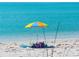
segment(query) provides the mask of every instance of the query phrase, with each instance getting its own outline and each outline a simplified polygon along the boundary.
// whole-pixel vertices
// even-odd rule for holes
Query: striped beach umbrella
[[[48,26],[48,25],[42,22],[33,22],[25,26],[25,28],[29,28],[36,27],[44,28]]]
[[[45,29],[48,25],[45,23],[39,21],[37,22],[33,22],[26,25],[25,28],[33,28],[37,27],[38,29],[38,27],[43,29],[43,32],[45,41],[46,41],[45,32],[44,27]],[[38,36],[37,34],[37,38],[38,40]]]

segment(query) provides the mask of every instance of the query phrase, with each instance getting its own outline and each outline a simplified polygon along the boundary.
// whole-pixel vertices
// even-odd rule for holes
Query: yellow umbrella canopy
[[[30,28],[35,27],[39,27],[43,28],[48,26],[48,25],[42,22],[33,22],[31,23],[26,25],[25,28]]]

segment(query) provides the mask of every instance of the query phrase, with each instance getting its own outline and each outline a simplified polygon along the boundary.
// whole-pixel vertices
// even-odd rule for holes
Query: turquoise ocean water
[[[10,3],[12,2],[8,3],[9,2],[5,3],[0,3],[0,38],[4,38],[8,39],[10,37],[14,38],[14,37],[18,38],[16,37],[28,37],[32,36],[32,34],[36,35],[36,32],[41,33],[42,31],[42,29],[38,28],[39,29],[34,28],[30,29],[25,29],[24,26],[29,23],[37,21],[41,21],[48,24],[48,26],[45,31],[47,36],[54,36],[54,34],[55,34],[58,22],[60,22],[60,26],[58,32],[60,36],[59,37],[63,36],[64,34],[67,37],[78,37],[79,33],[79,3],[77,2],[71,3],[73,2],[69,3],[71,2],[68,3],[68,2],[63,3],[65,2],[60,3],[58,2],[43,3],[45,2],[41,3],[31,3],[33,2],[29,3],[30,2],[26,3]],[[41,35],[43,34],[39,34],[39,36]]]

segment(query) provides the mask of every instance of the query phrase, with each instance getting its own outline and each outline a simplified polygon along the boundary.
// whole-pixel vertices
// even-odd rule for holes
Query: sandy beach
[[[21,44],[23,43],[19,41],[17,42],[18,41],[14,42],[9,42],[3,43],[5,42],[0,42],[0,57],[68,57],[75,56],[79,56],[79,40],[77,39],[73,40],[75,39],[70,40],[72,39],[67,40],[69,39],[65,40],[67,39],[63,40],[60,40],[62,39],[58,40],[58,38],[55,44],[55,48],[47,48],[43,49],[45,48],[40,49],[30,48],[24,48],[20,47],[20,43]],[[47,40],[48,45],[53,45],[53,41],[49,40]],[[28,45],[29,45],[29,44],[28,43]]]

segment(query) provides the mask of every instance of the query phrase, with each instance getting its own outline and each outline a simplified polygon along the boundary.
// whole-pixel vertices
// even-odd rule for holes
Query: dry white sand
[[[79,56],[79,40],[77,39],[65,39],[63,40],[59,39],[58,41],[58,38],[55,44],[56,47],[55,48],[41,49],[25,48],[21,48],[20,45],[20,44],[25,43],[29,44],[27,45],[32,44],[33,41],[31,41],[31,42],[27,40],[23,42],[22,41],[8,42],[4,43],[6,42],[0,42],[0,57],[68,57],[75,56]],[[53,41],[51,40],[47,40],[48,45],[53,45]]]

